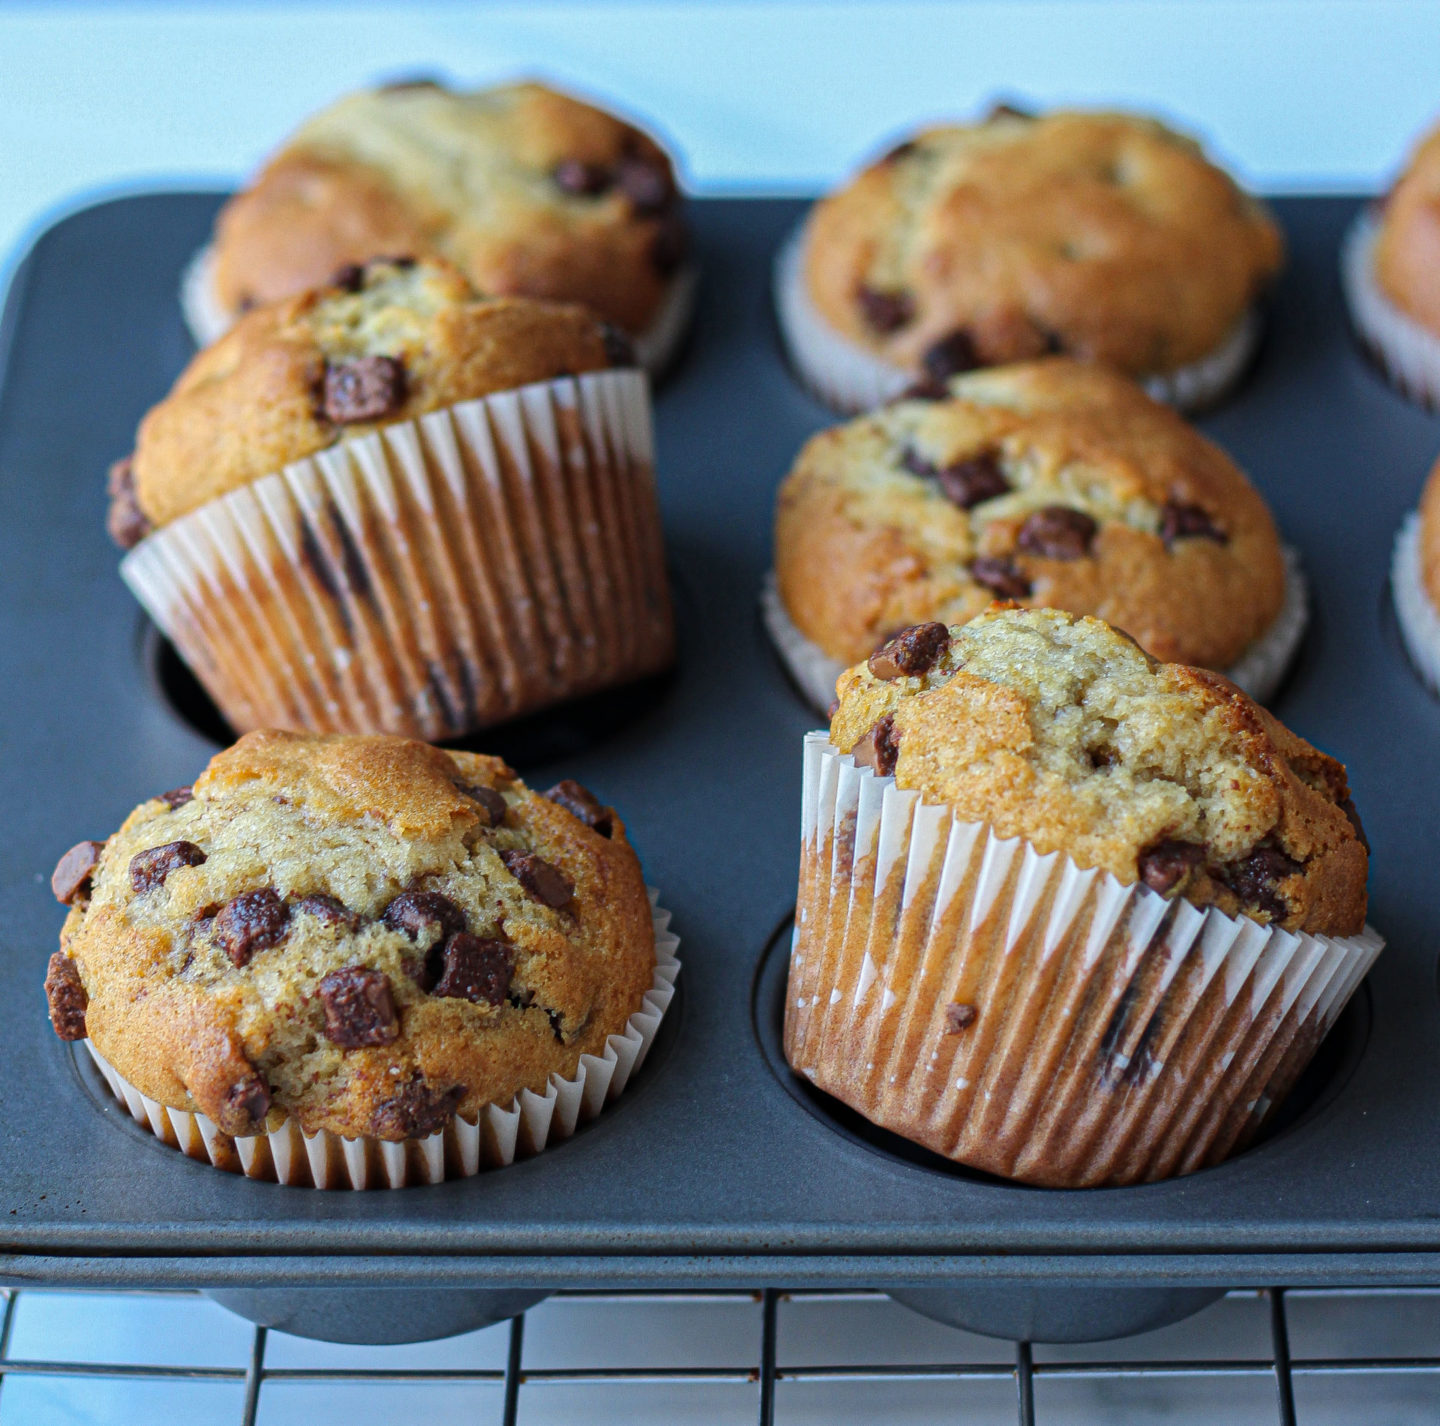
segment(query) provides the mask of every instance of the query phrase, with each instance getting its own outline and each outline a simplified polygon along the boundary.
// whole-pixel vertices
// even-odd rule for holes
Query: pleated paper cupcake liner
[[[1010,1178],[1054,1188],[1137,1183],[1183,1174],[1220,1161],[1250,1141],[1313,1055],[1384,943],[1372,929],[1348,938],[1296,934],[1157,894],[966,821],[852,762],[817,732],[806,736],[800,886],[785,1013],[785,1052],[794,1069],[877,1124],[963,1164]]]
[[[503,1167],[565,1140],[619,1096],[643,1063],[672,1000],[679,971],[679,938],[669,930],[670,913],[656,906],[658,892],[649,889],[657,955],[653,983],[622,1032],[608,1037],[602,1055],[582,1055],[574,1077],[552,1074],[543,1092],[524,1090],[508,1105],[485,1105],[473,1124],[457,1116],[445,1129],[423,1139],[387,1141],[369,1137],[345,1138],[322,1129],[310,1135],[291,1117],[261,1136],[238,1137],[225,1134],[206,1116],[158,1103],[127,1082],[87,1039],[84,1044],[109,1087],[137,1123],[188,1156],[227,1171],[285,1185],[329,1189],[400,1188],[472,1176],[484,1169]]]
[[[833,329],[813,305],[806,289],[803,270],[805,231],[803,224],[786,240],[776,259],[773,297],[788,357],[799,378],[821,402],[844,414],[860,413],[895,399],[916,382],[916,374],[882,360]],[[1151,397],[1187,412],[1198,411],[1218,401],[1241,378],[1257,348],[1264,328],[1259,312],[1251,308],[1214,350],[1195,362],[1174,371],[1140,378],[1140,384]]]
[[[1286,576],[1282,608],[1266,630],[1225,674],[1258,702],[1265,703],[1278,689],[1297,650],[1309,618],[1308,587],[1297,550],[1282,545]],[[835,695],[836,681],[848,665],[830,657],[795,626],[780,595],[774,571],[767,573],[760,597],[761,617],[767,632],[798,689],[817,710],[827,714]]]
[[[149,535],[122,560],[121,575],[238,732],[263,727],[329,732],[390,732],[434,740],[451,738],[583,693],[622,683],[666,667],[673,656],[673,624],[652,466],[652,438],[646,377],[637,370],[614,370],[544,382],[470,401],[347,441],[207,503]]]
[[[1420,515],[1413,511],[1406,518],[1396,538],[1392,557],[1391,576],[1392,593],[1398,624],[1406,650],[1417,673],[1432,692],[1440,694],[1440,613],[1432,603],[1423,581],[1420,551]]]
[[[632,338],[638,360],[652,376],[658,377],[670,366],[689,327],[698,283],[698,268],[688,264],[674,277],[660,309],[648,328]],[[183,318],[197,346],[203,348],[218,340],[233,325],[235,318],[222,307],[215,295],[213,246],[207,244],[194,254],[182,274],[179,299]]]
[[[1433,409],[1440,408],[1440,338],[1392,303],[1375,279],[1373,257],[1380,224],[1379,212],[1369,207],[1357,216],[1342,241],[1340,260],[1341,283],[1355,334],[1395,387],[1412,400]]]

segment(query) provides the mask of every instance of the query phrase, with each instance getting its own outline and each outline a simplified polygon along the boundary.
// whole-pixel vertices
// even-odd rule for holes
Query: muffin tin
[[[103,526],[103,472],[190,354],[175,297],[180,271],[211,225],[215,195],[125,197],[77,212],[42,234],[14,276],[0,330],[0,459],[7,516],[0,523],[0,808],[0,1021],[7,1083],[0,1099],[0,1282],[208,1289],[247,1315],[321,1335],[377,1340],[459,1331],[558,1287],[880,1286],[933,1313],[1040,1338],[1132,1329],[1192,1310],[1223,1285],[1440,1283],[1440,919],[1433,851],[1440,836],[1440,710],[1404,662],[1385,584],[1392,538],[1440,444],[1440,423],[1392,393],[1352,347],[1342,319],[1335,258],[1354,200],[1281,200],[1292,253],[1258,365],[1238,395],[1201,425],[1230,449],[1267,497],[1311,576],[1315,618],[1275,710],[1299,733],[1344,758],[1374,847],[1371,918],[1390,942],[1280,1129],[1234,1161],[1181,1180],[1133,1189],[1060,1192],[1019,1187],[956,1168],[879,1132],[792,1081],[778,1051],[784,956],[797,872],[801,734],[815,721],[769,649],[755,606],[769,558],[772,493],[804,437],[831,421],[784,369],[769,307],[770,262],[802,205],[765,199],[695,203],[704,277],[696,329],[680,365],[658,392],[659,481],[680,618],[677,673],[497,730],[473,743],[508,755],[531,782],[575,775],[621,808],[682,941],[681,995],[647,1064],[623,1099],[567,1143],[505,1170],[425,1189],[331,1194],[246,1181],[189,1161],[131,1123],[84,1060],[49,1032],[40,983],[63,916],[46,883],[57,854],[80,837],[106,834],[143,795],[190,780],[224,736],[198,690],[147,626],[120,582]]]

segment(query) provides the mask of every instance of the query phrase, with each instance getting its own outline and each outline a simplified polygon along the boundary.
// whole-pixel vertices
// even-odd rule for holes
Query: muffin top
[[[464,94],[427,81],[357,92],[306,121],[247,188],[224,207],[217,222],[214,249],[215,297],[231,314],[310,289],[344,264],[360,264],[378,255],[442,256],[456,264],[485,293],[580,301],[634,334],[652,323],[688,247],[681,200],[669,157],[648,135],[604,111],[535,83],[518,83]]]
[[[1022,837],[1043,853],[1062,851],[1082,867],[1103,869],[1125,883],[1143,882],[1158,893],[1314,934],[1351,935],[1364,928],[1368,852],[1341,764],[1300,739],[1218,674],[1152,659],[1124,635],[1095,618],[999,605],[964,627],[917,626],[842,676],[830,737],[836,748],[934,803],[949,803],[962,820],[987,822],[1001,837]]]
[[[1375,274],[1382,291],[1396,306],[1430,330],[1440,334],[1440,126],[1419,141],[1406,168],[1385,198],[1374,254]]]
[[[898,628],[926,620],[961,623],[981,612],[996,596],[1098,615],[1123,628],[1159,658],[1225,669],[1273,622],[1284,600],[1284,566],[1276,531],[1264,502],[1225,453],[1126,378],[1065,358],[1050,359],[963,375],[816,436],[806,445],[777,497],[776,569],[781,595],[796,626],[831,657],[848,663],[864,657]]]
[[[816,207],[808,222],[804,272],[809,298],[830,327],[894,366],[942,377],[964,370],[1057,352],[1103,361],[1136,376],[1173,372],[1211,353],[1230,335],[1282,264],[1282,240],[1272,219],[1190,140],[1152,120],[1124,114],[1059,111],[1034,117],[1002,107],[981,123],[924,130],[898,146]]]
[[[561,376],[635,363],[627,339],[580,306],[513,298],[480,298],[459,271],[444,263],[383,260],[338,273],[329,286],[249,312],[219,341],[195,355],[168,396],[141,421],[134,456],[111,469],[111,534],[124,546],[217,497],[338,443],[449,405]]]
[[[575,782],[562,782],[543,796],[531,790],[500,760],[393,737],[318,736],[261,731],[216,756],[194,785],[145,801],[105,843],[80,843],[57,866],[53,889],[71,907],[47,984],[55,1027],[66,1039],[87,1036],[126,1079],[162,1103],[206,1114],[229,1134],[253,1134],[274,1110],[297,1116],[304,1129],[395,1139],[433,1134],[455,1112],[471,1120],[487,1102],[505,1104],[524,1086],[542,1092],[552,1071],[568,1076],[637,1010],[653,976],[655,938],[641,870],[619,817]]]

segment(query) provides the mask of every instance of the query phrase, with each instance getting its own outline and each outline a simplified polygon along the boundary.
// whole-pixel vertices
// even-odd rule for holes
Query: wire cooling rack
[[[526,1400],[553,1387],[725,1384],[752,1393],[749,1419],[770,1426],[786,1422],[785,1389],[807,1383],[859,1389],[864,1384],[989,1384],[1007,1391],[1012,1406],[997,1414],[994,1396],[983,1420],[1014,1420],[1021,1426],[1076,1418],[1072,1409],[1048,1413],[1042,1401],[1047,1384],[1079,1381],[1123,1383],[1184,1379],[1206,1383],[1200,1415],[1164,1413],[1166,1421],[1214,1420],[1216,1383],[1243,1378],[1264,1388],[1272,1410],[1257,1416],[1255,1396],[1242,1419],[1304,1426],[1313,1416],[1297,1406],[1296,1382],[1367,1378],[1414,1383],[1407,1410],[1387,1411],[1383,1399],[1364,1389],[1371,1420],[1440,1420],[1440,1355],[1304,1355],[1293,1350],[1289,1300],[1330,1306],[1341,1321],[1367,1306],[1389,1344],[1431,1343],[1431,1353],[1440,1352],[1440,1288],[1388,1294],[1313,1290],[1234,1293],[1255,1322],[1257,1305],[1264,1310],[1266,1329],[1247,1341],[1243,1352],[1197,1360],[1181,1356],[1125,1356],[1126,1342],[1065,1349],[1001,1344],[940,1328],[935,1339],[980,1348],[954,1360],[781,1360],[777,1323],[783,1310],[885,1301],[883,1294],[810,1292],[621,1294],[569,1293],[550,1299],[616,1308],[648,1303],[672,1314],[683,1304],[754,1304],[760,1327],[753,1359],[722,1366],[589,1364],[580,1366],[528,1365],[525,1314],[492,1331],[506,1335],[502,1362],[476,1367],[384,1365],[404,1348],[364,1348],[365,1367],[306,1366],[267,1362],[267,1349],[279,1334],[251,1328],[247,1363],[222,1366],[169,1365],[156,1361],[103,1361],[12,1352],[12,1336],[22,1298],[40,1295],[27,1289],[5,1293],[0,1330],[0,1423],[31,1419],[6,1385],[20,1377],[229,1383],[238,1404],[233,1418],[207,1411],[204,1420],[234,1419],[244,1426],[265,1426],[264,1393],[285,1383],[343,1383],[350,1387],[450,1382],[477,1391],[473,1421],[513,1426],[525,1419]],[[1388,1331],[1384,1324],[1397,1321],[1395,1303],[1420,1299],[1428,1314],[1418,1323]],[[844,1394],[832,1397],[829,1420],[876,1420],[869,1412],[849,1413]],[[152,1294],[154,1298],[202,1303],[194,1294]],[[1323,1404],[1312,1419],[1339,1419]],[[823,1316],[811,1325],[827,1341]],[[956,1410],[953,1420],[981,1419]],[[916,1317],[917,1331],[930,1325]]]

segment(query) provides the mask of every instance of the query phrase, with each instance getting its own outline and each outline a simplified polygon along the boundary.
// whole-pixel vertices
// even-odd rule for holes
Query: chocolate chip
[[[893,715],[887,714],[880,718],[854,746],[851,751],[855,766],[871,768],[878,776],[885,777],[894,774],[899,750],[899,739],[894,727]]]
[[[611,367],[620,368],[632,368],[639,365],[638,357],[630,337],[623,330],[608,322],[601,322],[601,335],[607,360]]]
[[[123,549],[131,549],[147,536],[154,527],[139,505],[131,456],[110,465],[107,477],[107,490],[110,501],[107,516],[107,530],[114,543]]]
[[[1300,871],[1302,866],[1275,847],[1258,847],[1245,857],[1227,866],[1220,877],[1232,889],[1243,904],[1248,904],[1278,920],[1283,920],[1289,913],[1290,907],[1278,893],[1278,883]]]
[[[380,85],[379,92],[384,94],[425,89],[441,89],[445,86],[433,75],[418,74],[408,77],[401,77]]]
[[[903,390],[894,400],[899,401],[917,400],[935,402],[948,399],[951,394],[945,381],[929,377],[922,377]]]
[[[566,158],[557,163],[551,171],[552,182],[564,192],[573,196],[591,197],[604,193],[611,187],[614,180],[611,170],[607,166],[574,158]]]
[[[352,932],[358,930],[362,919],[360,915],[349,908],[338,898],[324,893],[312,893],[299,899],[292,908],[294,913],[304,913],[314,917],[326,925],[342,927]]]
[[[892,333],[906,326],[914,317],[914,305],[912,296],[903,290],[883,291],[861,284],[856,290],[856,299],[865,322],[875,331],[882,334]]]
[[[57,951],[50,956],[44,983],[52,1025],[58,1037],[69,1042],[86,1038],[85,1016],[88,1003],[88,996],[81,980],[78,968],[74,960],[63,952]]]
[[[957,1002],[949,1002],[945,1008],[946,1034],[958,1034],[973,1024],[978,1018],[978,1010],[973,1004]]]
[[[405,369],[400,359],[384,356],[365,356],[346,363],[327,364],[324,375],[323,410],[325,418],[336,425],[378,420],[398,409],[403,403],[405,395]]]
[[[175,810],[193,800],[194,795],[192,786],[187,785],[169,790],[160,794],[159,798],[167,804],[170,810]]]
[[[893,164],[903,160],[918,151],[918,144],[913,140],[906,140],[893,147],[881,157],[880,164]]]
[[[501,1005],[506,1000],[514,964],[514,948],[508,942],[494,938],[481,938],[463,932],[452,936],[446,941],[442,955],[443,968],[432,993],[440,998],[463,998],[478,1004]]]
[[[986,115],[986,121],[991,122],[1003,118],[1027,120],[1033,120],[1036,116],[1034,111],[1012,104],[1006,100],[992,104]]]
[[[235,1124],[234,1132],[244,1132],[240,1125],[241,1118],[248,1118],[255,1132],[259,1132],[270,1110],[272,1098],[269,1087],[257,1073],[236,1081],[225,1093],[224,1102],[227,1113],[227,1122]]]
[[[221,908],[214,917],[213,934],[217,945],[237,967],[245,967],[255,953],[273,947],[285,938],[291,913],[278,893],[269,887],[236,896]]]
[[[689,229],[678,207],[672,207],[659,216],[657,229],[650,248],[650,259],[657,272],[664,277],[677,272],[687,258],[690,248],[690,236]]]
[[[454,1086],[442,1091],[432,1088],[417,1071],[391,1099],[378,1106],[372,1115],[372,1133],[379,1138],[390,1140],[424,1138],[440,1131],[450,1122],[465,1091],[463,1086]]]
[[[665,211],[674,201],[675,193],[673,178],[663,160],[629,156],[620,159],[616,174],[616,181],[637,214],[653,216]]]
[[[943,382],[952,376],[980,368],[985,364],[968,329],[960,328],[941,338],[926,349],[921,360],[923,371],[930,380]]]
[[[1032,588],[1029,580],[1023,575],[1009,558],[996,556],[980,556],[972,562],[969,572],[973,580],[1002,598],[1009,599],[1023,599],[1029,597]]]
[[[586,788],[573,779],[564,779],[543,794],[546,799],[562,807],[604,837],[610,837],[613,832],[614,809],[604,805]]]
[[[351,294],[358,293],[364,285],[365,266],[357,263],[347,263],[341,267],[332,275],[329,285]]]
[[[389,1044],[399,1036],[399,1023],[388,978],[381,972],[360,966],[352,966],[329,973],[320,982],[318,988],[324,1011],[326,1038],[343,1049]]]
[[[1165,838],[1140,853],[1137,864],[1140,880],[1152,890],[1162,895],[1169,892],[1206,859],[1204,849],[1197,844]]]
[[[501,792],[487,786],[466,784],[457,782],[455,786],[460,793],[478,803],[489,819],[489,825],[493,828],[503,824],[507,811],[507,805]]]
[[[573,900],[575,888],[573,881],[555,866],[535,854],[521,851],[503,850],[498,853],[506,868],[532,898],[551,908],[558,909],[565,907]]]
[[[911,473],[936,480],[945,496],[958,507],[968,510],[981,503],[1008,493],[1011,487],[1001,467],[999,450],[990,448],[939,469],[909,448],[902,457],[902,463]]]
[[[927,622],[904,629],[890,639],[868,658],[868,669],[876,677],[887,681],[905,677],[919,676],[929,671],[944,650],[949,647],[950,639],[948,627],[940,622]]]
[[[1045,507],[1032,513],[1021,526],[1017,541],[1019,548],[1035,555],[1066,561],[1076,560],[1088,555],[1098,527],[1096,521],[1087,514],[1069,507],[1056,505]]]
[[[387,928],[417,941],[427,929],[435,931],[438,941],[465,930],[465,916],[463,910],[450,898],[435,892],[415,891],[402,893],[389,903],[381,918]]]
[[[1353,827],[1357,838],[1368,854],[1371,849],[1356,807],[1352,797],[1346,796],[1338,805]]]
[[[1207,512],[1197,505],[1180,503],[1173,500],[1166,503],[1161,512],[1160,536],[1168,550],[1176,540],[1187,538],[1204,538],[1223,544],[1228,543],[1228,535],[1214,524]]]
[[[92,874],[104,847],[104,842],[86,840],[75,844],[61,857],[52,874],[51,881],[52,892],[61,904],[70,905],[89,894]]]
[[[132,887],[137,894],[143,894],[158,886],[163,885],[170,874],[180,867],[202,865],[206,860],[206,853],[194,843],[184,840],[173,842],[141,851],[133,856],[129,864],[129,874]]]

